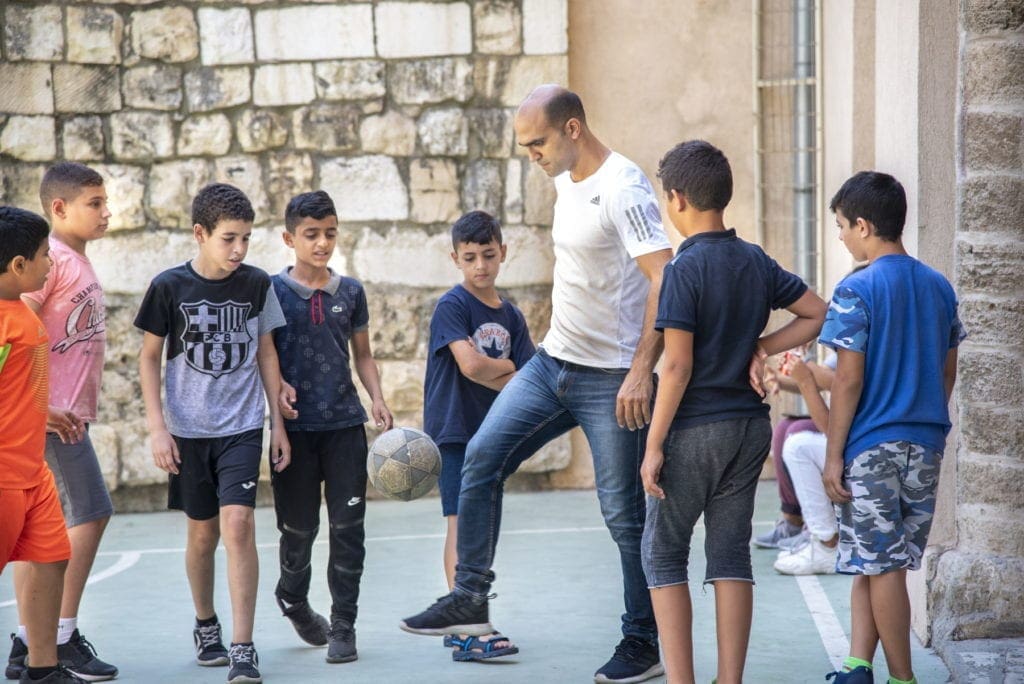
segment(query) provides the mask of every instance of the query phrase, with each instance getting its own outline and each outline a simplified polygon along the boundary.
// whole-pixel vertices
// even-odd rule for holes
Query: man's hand
[[[752,388],[762,397],[766,397],[766,392],[763,381],[765,374],[765,361],[767,358],[767,354],[761,345],[757,344],[749,366],[749,382]]]
[[[815,380],[810,367],[799,356],[795,356],[790,359],[790,366],[789,370],[790,376],[798,385],[809,382],[814,386]]]
[[[843,476],[844,464],[841,456],[835,456],[827,455],[822,475],[822,481],[827,495],[832,502],[836,504],[842,504],[849,503],[852,499],[852,494],[843,486]]]
[[[296,389],[282,379],[280,383],[280,391],[278,397],[278,407],[283,418],[293,420],[298,418],[298,411],[294,408],[294,404],[297,400]]]
[[[166,472],[173,474],[179,474],[179,470],[178,466],[181,462],[180,455],[176,444],[173,438],[167,430],[160,430],[152,431],[150,435],[151,447],[154,463],[157,467]]]
[[[279,427],[272,427],[271,431],[270,450],[270,454],[271,466],[275,472],[281,472],[290,464],[291,456],[290,444],[288,440],[283,426]]]
[[[651,373],[644,373],[632,368],[624,378],[616,399],[616,419],[620,428],[627,427],[630,431],[641,429],[651,422],[651,400],[654,390],[653,377]]]
[[[781,389],[779,381],[779,371],[773,366],[769,365],[765,367],[765,374],[763,382],[766,392],[774,396],[779,394]]]
[[[393,425],[393,417],[382,398],[377,400],[373,401],[371,412],[377,428],[386,431],[392,429]]]
[[[640,470],[644,489],[647,494],[659,499],[665,499],[665,493],[659,485],[660,477],[660,472],[664,462],[664,455],[662,450],[648,447],[644,456]]]
[[[70,410],[50,406],[47,413],[46,430],[57,434],[64,444],[74,444],[80,442],[85,437],[85,423]]]

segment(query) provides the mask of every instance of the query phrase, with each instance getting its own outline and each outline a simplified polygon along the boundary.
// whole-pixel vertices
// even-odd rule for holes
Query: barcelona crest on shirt
[[[179,306],[187,323],[181,335],[187,364],[198,371],[216,377],[232,372],[241,366],[249,354],[249,346],[254,341],[247,328],[247,320],[252,307],[251,303],[238,303],[231,301],[216,304],[205,300],[193,303],[183,303]]]

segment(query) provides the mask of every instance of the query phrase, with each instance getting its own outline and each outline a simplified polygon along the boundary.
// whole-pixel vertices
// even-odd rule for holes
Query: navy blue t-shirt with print
[[[440,297],[430,323],[430,337],[425,381],[424,430],[437,444],[454,443],[467,443],[480,426],[498,393],[463,376],[448,345],[454,341],[471,339],[478,351],[496,359],[511,359],[518,370],[533,356],[535,350],[523,315],[512,303],[503,300],[499,309],[486,305],[459,284]]]
[[[292,278],[289,266],[271,278],[287,323],[274,331],[274,341],[278,352],[283,379],[296,389],[297,400],[294,406],[299,415],[296,420],[285,420],[286,429],[298,431],[323,431],[341,429],[363,424],[367,419],[353,382],[350,364],[349,342],[353,334],[367,329],[369,317],[365,291],[357,280],[330,272],[330,278],[323,288],[314,290],[299,283]]]
[[[658,330],[673,328],[693,333],[693,371],[672,425],[681,428],[735,418],[767,416],[770,408],[749,384],[749,365],[757,343],[772,310],[788,307],[803,295],[808,287],[799,277],[784,270],[758,246],[737,238],[734,230],[700,233],[681,243],[675,257],[665,266],[655,326]]]

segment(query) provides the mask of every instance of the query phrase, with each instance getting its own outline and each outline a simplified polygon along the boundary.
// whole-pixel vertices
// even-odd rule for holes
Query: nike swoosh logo
[[[348,506],[355,506],[359,504],[362,500],[362,498],[360,497],[352,497],[347,503]]]

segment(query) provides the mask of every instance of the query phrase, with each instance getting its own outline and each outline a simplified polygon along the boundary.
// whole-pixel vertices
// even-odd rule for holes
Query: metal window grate
[[[821,59],[821,0],[753,0],[755,137],[755,209],[758,242],[817,290],[823,281],[822,245],[822,153],[821,90],[818,76]]]

